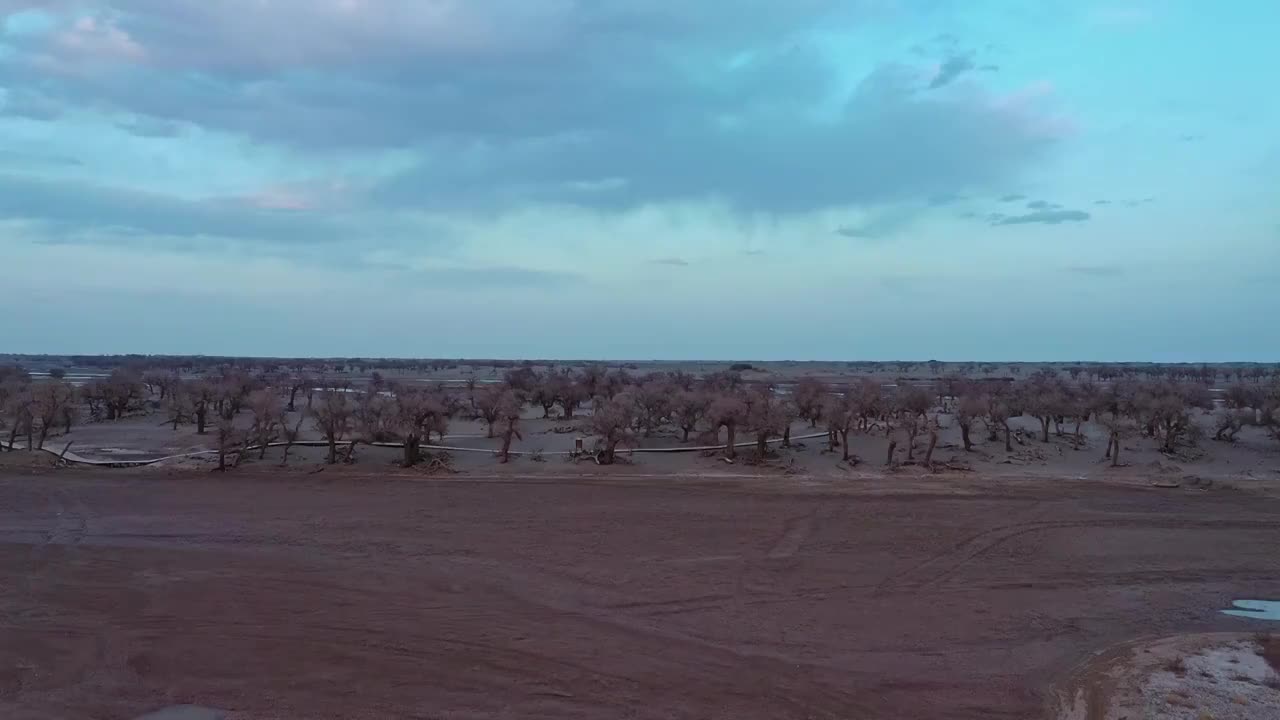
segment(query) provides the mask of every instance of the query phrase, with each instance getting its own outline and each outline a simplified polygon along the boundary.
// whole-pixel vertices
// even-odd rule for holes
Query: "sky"
[[[1280,2],[1252,0],[375,0],[0,0],[0,284],[10,301],[0,320],[0,352],[633,359],[1277,361],[1280,353],[1280,95],[1276,89]]]

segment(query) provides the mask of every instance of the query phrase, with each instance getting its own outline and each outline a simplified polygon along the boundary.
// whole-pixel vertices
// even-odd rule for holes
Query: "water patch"
[[[1239,617],[1280,622],[1280,601],[1250,600],[1237,600],[1232,603],[1235,609],[1223,610],[1223,614]]]

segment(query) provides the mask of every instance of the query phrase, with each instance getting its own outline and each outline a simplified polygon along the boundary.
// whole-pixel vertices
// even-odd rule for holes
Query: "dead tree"
[[[337,445],[352,428],[353,406],[344,387],[330,387],[322,390],[319,395],[318,400],[311,412],[313,424],[316,430],[322,433],[328,445],[327,464],[335,464],[337,460]]]

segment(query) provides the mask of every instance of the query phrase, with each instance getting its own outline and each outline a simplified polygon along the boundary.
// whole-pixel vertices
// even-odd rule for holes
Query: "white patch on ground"
[[[1251,641],[1241,641],[1208,649],[1181,659],[1186,672],[1174,672],[1166,667],[1152,673],[1141,688],[1147,717],[1176,720],[1275,720],[1280,717],[1280,677],[1259,654],[1259,647]]]

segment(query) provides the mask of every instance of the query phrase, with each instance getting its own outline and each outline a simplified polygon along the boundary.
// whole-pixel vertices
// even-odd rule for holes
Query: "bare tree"
[[[993,391],[985,397],[985,419],[989,432],[989,440],[999,440],[1000,436],[999,431],[1002,429],[1006,453],[1012,452],[1010,419],[1014,414],[1013,404],[1015,400],[1012,392],[1004,391]]]
[[[715,396],[708,408],[707,417],[713,428],[725,427],[727,434],[727,438],[725,446],[725,456],[731,459],[736,456],[735,444],[737,428],[746,420],[747,412],[747,405],[740,396],[728,394]]]
[[[570,375],[560,375],[556,385],[556,399],[562,409],[562,417],[567,420],[573,419],[574,413],[580,405],[592,396],[588,386],[584,383],[576,380]]]
[[[32,449],[33,445],[32,435],[35,423],[35,408],[36,400],[29,384],[13,386],[7,392],[4,408],[4,414],[10,419],[8,446],[10,450],[16,449],[16,441],[19,436],[26,436],[28,449]]]
[[[286,424],[282,425],[281,433],[284,444],[282,451],[281,466],[287,465],[290,452],[293,446],[298,440],[301,434],[301,427],[307,416],[307,412],[305,411],[298,414],[292,427]]]
[[[1198,383],[1181,384],[1168,381],[1160,381],[1152,383],[1144,383],[1138,390],[1133,403],[1149,435],[1163,437],[1161,451],[1168,453],[1174,452],[1179,442],[1193,440],[1198,427],[1194,425],[1191,414],[1195,409],[1208,410],[1212,408],[1212,400],[1204,386]]]
[[[163,402],[179,380],[177,373],[171,370],[151,370],[141,375],[141,380],[149,393],[157,393],[159,401]]]
[[[843,450],[842,460],[847,462],[851,459],[849,435],[860,418],[857,390],[851,389],[839,397],[827,395],[823,402],[823,410],[829,433],[829,449],[833,451],[838,437]]]
[[[395,402],[393,398],[378,391],[370,389],[364,392],[352,393],[353,401],[353,414],[354,428],[358,429],[364,441],[372,443],[393,441],[397,436],[397,422]]]
[[[669,422],[672,412],[673,400],[677,392],[676,387],[665,379],[652,379],[634,387],[629,394],[636,406],[635,421],[638,430],[647,438]]]
[[[184,383],[179,383],[170,389],[166,400],[163,406],[167,423],[171,424],[174,431],[178,429],[179,424],[193,422],[195,418],[194,395],[194,388]]]
[[[487,438],[494,438],[496,429],[496,424],[503,412],[504,405],[517,402],[514,391],[503,385],[492,385],[477,389],[474,395],[475,410],[478,418],[482,419],[486,424]]]
[[[274,391],[262,389],[251,392],[248,398],[248,406],[252,414],[252,424],[248,433],[247,443],[259,448],[259,460],[264,459],[269,445],[279,439],[287,419],[280,398]]]
[[[500,456],[500,462],[505,464],[509,461],[510,449],[513,439],[523,440],[519,427],[523,405],[515,392],[505,393],[499,410],[498,419],[498,425],[502,441]]]
[[[676,426],[683,432],[682,442],[688,442],[690,433],[695,430],[706,415],[711,403],[711,397],[705,391],[689,389],[676,392],[671,409]]]
[[[554,373],[549,373],[546,377],[541,379],[529,394],[530,401],[536,405],[542,407],[544,413],[543,418],[550,419],[552,410],[559,400],[560,385],[566,381],[561,375]]]
[[[957,424],[960,429],[963,446],[966,452],[972,451],[973,445],[971,438],[972,423],[977,419],[983,416],[986,410],[985,398],[981,396],[975,388],[965,388],[961,393],[955,404],[954,416]]]
[[[824,418],[825,401],[830,395],[830,389],[824,382],[811,378],[804,378],[797,383],[794,389],[792,397],[800,417],[810,422],[810,427],[816,427],[817,423]]]
[[[588,425],[589,431],[600,439],[602,449],[598,460],[602,464],[612,464],[615,460],[615,456],[618,446],[633,439],[632,428],[634,421],[635,404],[633,399],[623,394],[607,399],[599,395],[596,400],[596,406]]]
[[[234,426],[234,416],[229,416],[225,414],[220,414],[216,422],[216,433],[218,464],[217,470],[224,473],[227,468],[226,462],[228,454],[236,453],[236,459],[232,467],[238,465],[240,455],[243,451],[241,445],[244,441],[244,434]]]
[[[195,419],[197,427],[197,434],[206,434],[206,425],[210,409],[213,405],[216,392],[214,386],[207,381],[201,380],[187,385],[187,394],[191,407],[191,412]]]
[[[443,440],[451,413],[448,399],[442,391],[413,388],[398,389],[395,395],[396,406],[395,421],[404,443],[403,466],[410,467],[421,461],[421,446],[424,439],[429,442],[431,433],[438,432]]]
[[[781,400],[769,388],[760,391],[749,393],[745,399],[747,410],[745,417],[746,426],[755,437],[756,443],[756,453],[759,458],[764,458],[768,453],[767,443],[770,438],[782,435],[790,419],[782,405]]]
[[[51,430],[61,423],[66,423],[66,414],[75,399],[75,389],[69,384],[59,380],[35,384],[32,388],[31,416],[38,430],[36,449],[42,449]]]
[[[1049,427],[1054,418],[1062,414],[1064,403],[1064,388],[1056,373],[1043,370],[1035,373],[1019,385],[1018,391],[1021,395],[1023,408],[1041,423],[1042,433],[1041,442],[1049,442]]]
[[[337,444],[351,431],[354,408],[345,387],[330,386],[322,389],[319,393],[317,402],[311,411],[313,424],[316,430],[322,433],[328,444],[328,464],[337,463]]]
[[[294,412],[296,408],[296,397],[300,391],[307,391],[315,385],[317,381],[308,375],[293,375],[285,376],[280,384],[288,390],[288,399],[286,408],[288,412]],[[307,392],[308,398],[311,392]]]

